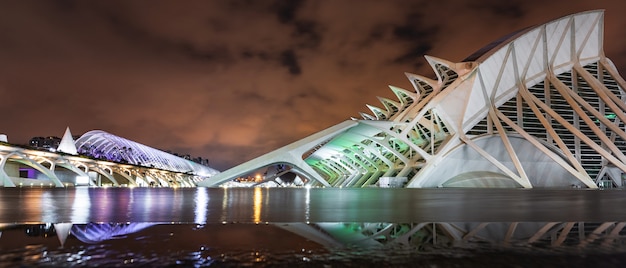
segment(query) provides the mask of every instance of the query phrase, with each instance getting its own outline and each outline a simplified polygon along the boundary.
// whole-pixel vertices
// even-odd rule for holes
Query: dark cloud
[[[438,32],[437,27],[431,26],[424,26],[424,16],[419,13],[410,13],[406,15],[405,24],[396,26],[393,29],[393,36],[400,40],[400,41],[408,43],[408,48],[399,56],[394,59],[393,62],[398,63],[413,63],[414,67],[417,68],[421,67],[423,64],[417,61],[420,57],[427,54],[432,48],[432,39]]]
[[[78,6],[76,2],[72,0],[56,0],[50,2],[60,10],[65,11],[70,11],[72,12],[76,10],[77,6]]]
[[[254,144],[243,146],[235,146],[216,143],[209,143],[199,148],[197,147],[183,147],[185,146],[172,147],[172,151],[183,152],[203,151],[208,152],[220,152],[219,154],[209,155],[205,157],[209,162],[209,166],[214,167],[223,168],[232,166],[233,162],[242,163],[246,161],[259,156],[267,152],[265,148],[264,144],[258,145]]]
[[[294,50],[289,49],[291,50],[286,50],[281,53],[280,56],[280,61],[283,66],[287,67],[289,73],[293,75],[297,75],[301,74],[302,71],[296,55],[294,51]]]
[[[313,89],[309,88],[308,90],[300,92],[296,94],[287,100],[288,103],[292,103],[300,99],[301,100],[316,102],[325,103],[323,104],[328,105],[332,106],[334,101],[334,100],[327,95],[323,93],[319,90],[317,89]]]
[[[295,14],[302,5],[305,0],[294,0],[290,1],[277,1],[274,5],[275,10],[278,20],[282,23],[288,23],[293,21],[297,14]]]
[[[471,1],[468,5],[469,8],[485,12],[492,16],[507,19],[521,19],[525,14],[524,10],[525,8],[523,4],[519,1],[507,1],[490,0],[486,1]]]
[[[217,43],[207,44],[201,44],[185,38],[176,38],[154,32],[150,28],[146,28],[132,19],[128,13],[107,9],[109,10],[100,10],[102,15],[108,23],[113,31],[145,52],[147,51],[159,55],[172,55],[179,54],[195,60],[229,62],[232,58],[229,48],[224,44]],[[209,23],[207,23],[207,31],[208,33]]]
[[[259,59],[265,61],[270,59],[270,56],[268,52],[262,51],[256,51],[248,49],[243,49],[245,50],[241,51],[241,57],[244,59]]]
[[[318,24],[313,21],[300,20],[302,21],[296,21],[295,24],[294,36],[298,41],[298,48],[309,48],[313,49],[318,47],[322,41],[323,36],[320,32]]]
[[[427,43],[421,43],[423,44],[414,45],[412,46],[400,56],[394,59],[394,62],[399,63],[412,63],[414,68],[418,69],[422,66],[424,62],[418,61],[422,56],[428,54],[427,52],[431,50],[433,46]]]

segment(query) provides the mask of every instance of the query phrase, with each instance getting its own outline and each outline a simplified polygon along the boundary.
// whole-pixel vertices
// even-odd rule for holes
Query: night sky
[[[387,85],[413,90],[404,72],[435,77],[423,56],[429,55],[452,61],[460,61],[483,46],[513,31],[542,24],[576,12],[598,9],[605,9],[605,54],[612,59],[622,73],[626,71],[626,1],[579,0],[533,1],[374,0],[276,1],[233,0],[215,1],[127,1],[0,1],[0,133],[7,134],[9,143],[25,144],[34,136],[61,136],[68,125],[75,136],[96,128],[159,149],[208,158],[212,167],[223,170],[366,112],[366,103],[382,107],[376,96],[394,98]]]

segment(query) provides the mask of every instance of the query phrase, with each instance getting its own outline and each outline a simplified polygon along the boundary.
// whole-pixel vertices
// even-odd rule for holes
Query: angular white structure
[[[78,154],[77,151],[74,139],[73,138],[70,130],[68,126],[65,132],[57,149],[57,152],[61,152],[69,154],[76,155]]]
[[[626,83],[602,50],[604,11],[589,11],[568,16],[537,27],[519,31],[490,44],[459,63],[426,56],[436,75],[437,81],[413,74],[406,74],[415,90],[390,87],[399,100],[380,99],[383,108],[367,105],[373,114],[362,114],[363,120],[349,120],[216,175],[202,182],[199,186],[214,186],[265,166],[284,164],[313,184],[337,187],[366,187],[375,185],[380,177],[408,177],[407,187],[577,187],[589,188],[622,186],[622,174],[626,173],[626,132],[625,128],[626,114]]]

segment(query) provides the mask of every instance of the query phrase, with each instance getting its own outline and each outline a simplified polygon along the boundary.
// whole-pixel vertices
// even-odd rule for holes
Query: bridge
[[[84,186],[123,186],[134,187],[138,186],[173,187],[195,187],[197,183],[218,173],[218,171],[209,167],[99,130],[87,132],[74,142],[69,128],[67,128],[59,146],[55,151],[40,150],[11,144],[4,142],[0,142],[0,186],[9,187],[61,187]]]

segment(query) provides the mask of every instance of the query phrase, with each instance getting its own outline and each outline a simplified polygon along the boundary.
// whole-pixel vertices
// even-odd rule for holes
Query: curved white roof
[[[100,130],[94,130],[86,133],[76,140],[75,144],[79,153],[94,157],[122,163],[127,163],[147,167],[152,167],[165,170],[192,174],[204,177],[208,177],[220,172],[209,167],[194,162],[162,151]]]

